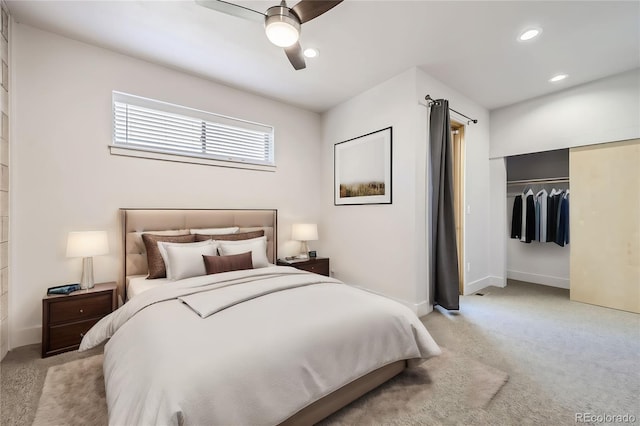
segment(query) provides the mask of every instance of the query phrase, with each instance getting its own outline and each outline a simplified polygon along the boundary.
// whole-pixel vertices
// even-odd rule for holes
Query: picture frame
[[[392,127],[387,127],[358,137],[334,144],[334,205],[392,204]]]

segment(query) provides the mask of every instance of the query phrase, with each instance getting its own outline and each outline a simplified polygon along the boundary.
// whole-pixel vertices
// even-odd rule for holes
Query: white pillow
[[[213,240],[219,244],[220,254],[224,256],[245,253],[251,251],[253,267],[256,268],[266,267],[269,263],[266,255],[267,243],[266,236],[245,240],[233,241]]]
[[[234,234],[239,231],[239,227],[227,227],[225,228],[214,228],[194,229],[190,229],[190,234],[213,235]]]
[[[167,279],[172,280],[178,280],[195,276],[206,275],[206,272],[202,255],[217,255],[218,244],[210,239],[206,241],[193,243],[180,243],[158,242],[159,250],[166,266]]]

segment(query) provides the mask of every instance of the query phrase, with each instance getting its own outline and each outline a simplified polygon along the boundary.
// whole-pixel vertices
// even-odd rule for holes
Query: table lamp
[[[301,254],[295,257],[301,259],[308,259],[308,246],[307,241],[313,241],[318,240],[318,233],[316,224],[293,224],[292,229],[292,239],[294,240],[301,241]]]
[[[67,257],[83,257],[83,270],[80,285],[82,289],[89,289],[94,287],[93,264],[93,256],[104,255],[109,253],[108,240],[106,231],[88,231],[84,232],[71,232],[68,234],[67,249]]]

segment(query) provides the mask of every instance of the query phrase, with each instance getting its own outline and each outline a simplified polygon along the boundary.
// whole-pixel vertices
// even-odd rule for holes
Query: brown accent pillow
[[[211,235],[195,234],[195,241],[204,241],[212,239],[214,240],[235,241],[251,239],[260,237],[264,236],[264,230],[260,230],[258,231],[254,231],[242,233],[229,234],[215,235]]]
[[[166,278],[166,268],[158,247],[158,242],[190,243],[195,241],[195,235],[189,234],[172,236],[148,234],[143,234],[141,235],[146,248],[148,269],[149,274],[147,278],[148,279]]]
[[[252,258],[252,252],[241,253],[241,254],[222,256],[213,256],[203,255],[205,265],[206,275],[225,272],[238,270],[253,269]]]

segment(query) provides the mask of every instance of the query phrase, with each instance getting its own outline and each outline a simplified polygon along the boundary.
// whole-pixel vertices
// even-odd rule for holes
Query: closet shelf
[[[507,181],[507,185],[518,184],[525,184],[548,183],[569,183],[569,177],[557,177],[555,178],[547,178],[535,179],[521,180],[517,180]]]

